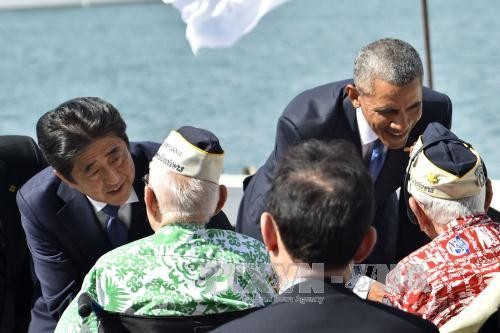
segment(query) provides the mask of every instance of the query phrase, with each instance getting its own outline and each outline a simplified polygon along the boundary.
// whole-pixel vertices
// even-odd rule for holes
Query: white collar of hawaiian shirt
[[[185,229],[189,229],[194,231],[199,230],[206,230],[206,228],[204,224],[197,223],[193,222],[175,222],[173,223],[169,223],[162,226],[156,231],[159,232],[161,231],[166,232],[170,232],[171,229],[176,228]]]
[[[474,216],[470,216],[463,218],[454,219],[447,223],[446,226],[445,232],[449,232],[453,230],[459,229],[463,229],[465,227],[480,223],[487,222],[491,220],[487,215],[483,214],[479,214]]]

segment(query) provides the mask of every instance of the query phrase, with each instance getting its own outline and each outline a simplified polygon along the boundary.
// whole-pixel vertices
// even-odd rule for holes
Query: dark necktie
[[[385,157],[384,146],[382,142],[378,139],[374,142],[371,152],[370,156],[368,169],[369,171],[372,176],[373,180],[376,180],[381,170],[384,163]]]
[[[127,226],[119,220],[118,215],[118,211],[120,206],[107,205],[101,210],[109,216],[106,227],[107,229],[108,237],[114,249],[115,248],[122,245],[126,243],[128,231]]]

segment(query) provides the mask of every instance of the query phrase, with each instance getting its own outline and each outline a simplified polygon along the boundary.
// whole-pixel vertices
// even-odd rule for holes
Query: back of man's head
[[[324,263],[326,268],[343,268],[352,260],[363,238],[371,226],[374,212],[374,193],[372,181],[352,143],[340,140],[329,143],[316,140],[310,140],[289,149],[281,160],[268,197],[268,211],[273,216],[285,247],[296,262],[307,263]]]
[[[456,218],[483,213],[486,194],[486,182],[485,167],[479,154],[469,144],[464,142],[449,130],[439,123],[430,123],[417,141],[412,151],[405,182],[407,191],[425,208],[426,212],[434,223],[444,224]]]
[[[163,216],[162,224],[177,222],[195,222],[206,223],[215,212],[219,201],[219,180],[223,166],[224,152],[220,145],[217,137],[208,130],[188,126],[184,126],[175,131],[171,132],[151,161],[150,166],[149,182],[155,193],[160,210]]]
[[[92,143],[97,139],[109,136],[114,136],[123,140],[128,147],[129,142],[126,133],[126,124],[117,110],[113,105],[97,97],[80,97],[69,100],[63,103],[54,109],[46,113],[38,120],[36,127],[38,143],[45,157],[50,165],[68,180],[72,181],[71,172],[75,158],[79,155]]]
[[[407,85],[417,78],[422,82],[423,76],[423,68],[421,60],[416,50],[409,44],[399,39],[383,38],[369,44],[362,48],[355,59],[354,74],[354,82],[359,91],[369,95],[372,94],[372,86],[375,78],[399,87]]]

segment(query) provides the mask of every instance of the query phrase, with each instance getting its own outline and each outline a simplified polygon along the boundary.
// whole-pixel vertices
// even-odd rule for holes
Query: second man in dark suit
[[[423,69],[420,57],[414,48],[404,41],[386,38],[373,42],[362,49],[355,60],[354,79],[331,83],[308,90],[295,97],[286,108],[278,121],[275,147],[266,162],[250,180],[245,190],[238,214],[236,230],[260,239],[259,227],[260,215],[265,209],[265,201],[278,163],[287,149],[303,141],[314,138],[326,141],[344,139],[353,143],[362,157],[374,180],[377,209],[374,225],[378,232],[380,240],[368,262],[389,264],[395,262],[398,226],[403,247],[399,256],[403,256],[421,244],[412,244],[405,229],[409,223],[398,223],[398,203],[395,191],[401,186],[408,160],[408,153],[404,151],[404,147],[413,144],[429,122],[438,122],[450,129],[452,110],[448,96],[423,87]],[[417,238],[421,233],[415,227],[413,231]],[[404,248],[407,244],[411,248]]]

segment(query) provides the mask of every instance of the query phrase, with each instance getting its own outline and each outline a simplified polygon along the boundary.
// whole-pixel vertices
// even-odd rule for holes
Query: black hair
[[[38,143],[45,157],[50,165],[67,179],[73,181],[71,174],[75,159],[92,143],[97,139],[108,136],[115,136],[122,139],[128,147],[129,141],[126,132],[126,125],[117,109],[111,104],[102,99],[95,97],[78,97],[65,102],[45,114],[38,120],[36,128]]]
[[[273,215],[285,246],[294,260],[310,264],[323,262],[326,268],[344,268],[351,260],[372,223],[374,212],[374,192],[372,179],[363,164],[361,158],[352,143],[342,140],[336,140],[329,143],[313,139],[289,148],[280,162],[267,201],[268,211]]]

